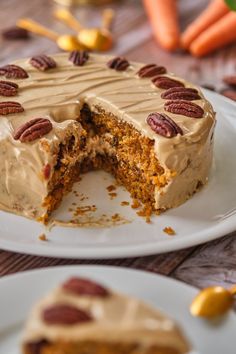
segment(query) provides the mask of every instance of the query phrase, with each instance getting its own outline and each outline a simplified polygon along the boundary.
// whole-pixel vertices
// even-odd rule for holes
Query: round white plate
[[[236,315],[232,312],[217,322],[213,323],[197,318],[192,317],[189,312],[189,306],[193,298],[197,294],[197,289],[172,279],[165,277],[144,272],[122,268],[95,266],[67,266],[39,270],[22,273],[13,276],[9,276],[0,280],[0,354],[20,354],[19,347],[20,339],[25,320],[31,307],[37,300],[70,276],[78,275],[84,277],[88,277],[98,281],[116,290],[141,299],[153,306],[163,311],[178,322],[184,332],[191,343],[193,348],[190,354],[213,354],[220,353],[235,354],[235,345]]]
[[[111,216],[117,213],[132,221],[130,223],[112,227],[101,228],[97,227],[89,228],[67,228],[58,226],[46,232],[49,242],[38,241],[38,236],[45,231],[40,224],[12,214],[0,212],[0,248],[24,253],[69,258],[109,258],[138,256],[154,254],[181,249],[215,239],[235,230],[236,226],[236,160],[235,156],[236,146],[236,118],[235,114],[236,103],[205,89],[205,93],[217,112],[217,123],[215,139],[214,163],[208,185],[180,207],[168,211],[159,216],[153,217],[151,224],[147,224],[143,218],[137,216],[135,211],[129,206],[120,206],[121,201],[129,201],[129,194],[119,187],[117,199],[109,200],[106,187],[114,182],[111,176],[102,172],[93,172],[86,174],[82,181],[74,187],[79,193],[84,192],[90,198],[81,203],[85,205],[97,205],[97,211],[92,213],[93,218],[98,218],[103,214]],[[56,212],[56,217],[62,220],[68,218],[68,207],[75,195],[72,193],[63,200],[63,206]],[[167,226],[171,226],[176,232],[176,236],[170,237],[162,231]]]

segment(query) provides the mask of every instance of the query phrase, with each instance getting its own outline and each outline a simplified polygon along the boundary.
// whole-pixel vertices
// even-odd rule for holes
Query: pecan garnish
[[[29,38],[29,32],[25,29],[15,26],[10,28],[5,29],[2,33],[3,38],[9,40],[27,39]]]
[[[165,67],[156,65],[157,64],[148,64],[141,68],[137,73],[139,77],[143,78],[147,78],[152,77],[158,75],[165,74],[167,70],[166,69]]]
[[[43,310],[42,317],[45,323],[49,325],[71,325],[92,321],[92,317],[86,312],[85,311],[73,306],[65,304],[56,304],[58,305],[53,305]]]
[[[236,75],[229,75],[231,76],[226,76],[223,78],[223,82],[226,83],[226,84],[231,86],[236,87]]]
[[[24,111],[24,108],[22,107],[20,103],[12,101],[7,101],[5,102],[0,102],[0,115],[6,115],[16,113],[20,113]]]
[[[231,89],[226,89],[220,92],[220,93],[226,97],[235,101],[236,101],[236,91]]]
[[[161,98],[165,99],[176,100],[182,99],[183,100],[187,100],[189,101],[201,99],[201,98],[199,95],[197,90],[192,88],[178,87],[174,87],[167,90],[161,94]]]
[[[111,69],[114,69],[118,71],[125,71],[129,66],[130,65],[128,61],[123,57],[115,57],[107,62],[107,66]]]
[[[169,117],[166,114],[162,113],[155,112],[150,114],[147,118],[147,122],[153,131],[160,135],[168,138],[172,138],[178,134],[183,135],[183,132],[181,128]]]
[[[156,76],[152,79],[152,83],[157,87],[163,89],[167,89],[175,87],[184,87],[184,84],[181,82],[177,80],[164,76]]]
[[[0,67],[0,75],[4,75],[6,78],[19,79],[23,79],[28,77],[28,75],[26,71],[24,69],[17,65],[6,65],[2,67]]]
[[[80,50],[75,50],[71,52],[69,56],[69,60],[76,66],[82,66],[87,62],[89,58],[89,54],[88,51]]]
[[[8,97],[17,95],[18,87],[19,86],[15,83],[8,81],[0,80],[0,95]]]
[[[49,69],[55,68],[57,65],[54,59],[48,56],[44,55],[39,55],[32,57],[30,60],[30,64],[34,67],[41,71],[45,71]]]
[[[51,131],[53,127],[51,121],[45,118],[36,118],[27,122],[19,127],[16,131],[13,136],[15,140],[19,140],[22,142],[30,142],[42,137]]]
[[[107,297],[109,294],[108,290],[106,289],[102,286],[92,281],[85,279],[81,278],[73,277],[63,284],[63,289],[69,292],[79,295],[95,296],[100,297]]]
[[[202,118],[204,114],[204,110],[198,105],[192,102],[185,100],[170,100],[172,101],[167,101],[164,106],[164,109],[169,112],[182,115],[189,117],[198,118]]]

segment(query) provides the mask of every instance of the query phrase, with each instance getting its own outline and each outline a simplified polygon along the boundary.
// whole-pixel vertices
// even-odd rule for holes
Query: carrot
[[[225,45],[236,41],[236,12],[230,12],[224,16],[218,21],[205,31],[198,37],[193,42],[190,47],[190,52],[194,55],[199,57],[207,54]]]
[[[153,29],[153,33],[155,37],[162,47],[170,51],[176,49],[179,45],[180,34],[178,22],[177,9],[177,0],[143,0],[144,5],[149,18]]]
[[[186,49],[188,49],[193,41],[194,40],[205,30],[214,23],[230,11],[230,10],[225,3],[224,0],[213,0],[197,19],[189,25],[182,35],[181,38],[181,46]]]

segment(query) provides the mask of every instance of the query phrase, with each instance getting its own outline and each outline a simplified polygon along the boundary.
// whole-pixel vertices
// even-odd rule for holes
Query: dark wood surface
[[[114,265],[141,269],[170,276],[199,287],[203,287],[213,284],[222,284],[228,286],[236,282],[236,232],[217,240],[200,246],[161,255],[128,259],[110,260],[71,260],[30,256],[4,251],[0,251],[0,272],[1,276],[21,271],[43,267],[72,264],[93,264]],[[153,40],[150,27],[140,1],[135,0],[117,2],[113,7],[117,10],[113,28],[116,44],[112,52],[119,54],[125,54],[127,58],[138,61],[163,63],[172,71],[200,85],[213,85],[219,91],[222,87],[222,77],[235,71],[236,63],[236,46],[230,46],[202,59],[191,58],[187,53],[179,52],[170,54],[162,50]],[[47,0],[1,0],[0,21],[0,30],[13,25],[19,17],[30,17],[61,33],[69,32],[64,26],[52,18],[53,1]],[[8,63],[17,58],[30,56],[38,52],[53,53],[58,51],[56,44],[40,37],[33,36],[29,41],[8,41],[0,39],[0,65]],[[199,0],[193,1],[179,0],[180,23],[183,29],[206,5],[208,0]],[[99,24],[102,7],[94,8],[87,8],[83,7],[75,9],[75,13],[83,23],[93,26]]]

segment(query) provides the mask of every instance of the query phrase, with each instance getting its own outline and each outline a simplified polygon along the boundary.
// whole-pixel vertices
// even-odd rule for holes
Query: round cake
[[[102,285],[88,279],[73,277],[60,286],[36,304],[30,313],[23,336],[22,350],[24,354],[105,354],[187,354],[190,350],[189,343],[176,323],[166,315],[135,298],[118,293],[106,288]]]
[[[132,197],[139,200],[150,211],[159,211],[178,206],[189,198],[207,181],[212,160],[215,114],[210,104],[197,87],[167,71],[165,67],[154,64],[142,64],[129,61],[121,57],[109,57],[80,51],[67,54],[59,54],[51,56],[40,55],[0,67],[0,155],[2,159],[0,179],[0,209],[15,213],[46,222],[51,212],[57,208],[62,199],[82,173],[94,169],[102,169],[112,174],[130,193]]]

